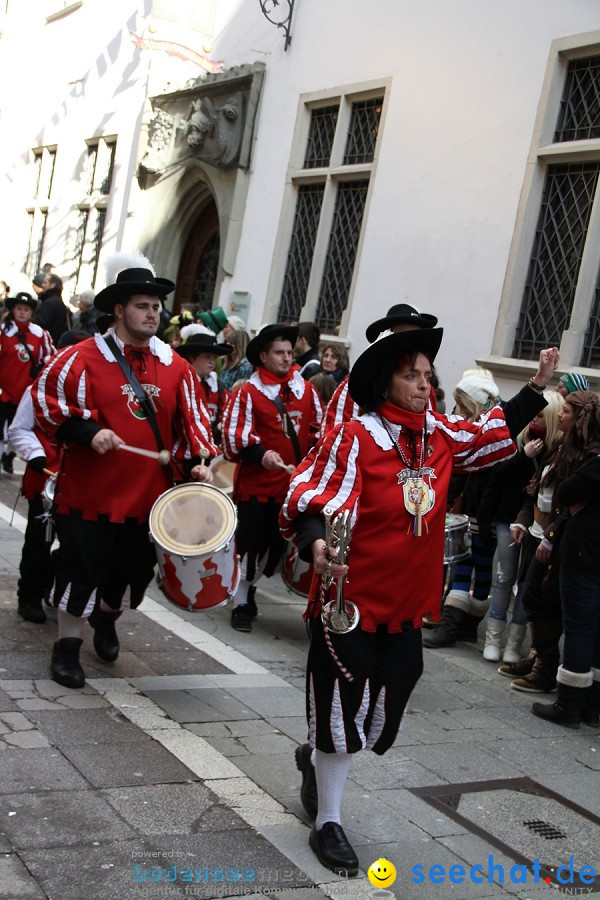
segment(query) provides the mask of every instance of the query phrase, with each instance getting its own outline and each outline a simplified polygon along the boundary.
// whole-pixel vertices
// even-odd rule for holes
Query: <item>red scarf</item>
[[[419,413],[409,411],[388,402],[383,401],[377,410],[378,414],[396,425],[400,425],[403,431],[411,431],[417,434],[421,433],[425,425],[425,412]]]
[[[290,372],[289,372],[282,376],[277,375],[261,365],[258,369],[259,375],[263,383],[269,385],[281,385],[286,384],[293,377]]]

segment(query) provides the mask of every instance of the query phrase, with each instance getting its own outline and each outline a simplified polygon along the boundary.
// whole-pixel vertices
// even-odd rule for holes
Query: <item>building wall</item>
[[[141,191],[134,176],[143,151],[149,112],[148,95],[181,87],[202,72],[192,65],[161,52],[134,49],[129,31],[169,39],[204,49],[212,60],[223,60],[226,69],[259,61],[267,66],[249,174],[245,176],[244,201],[225,211],[238,237],[222,275],[217,300],[225,307],[232,291],[251,294],[250,325],[256,329],[278,302],[282,262],[286,257],[293,211],[290,166],[302,97],[379,82],[386,85],[386,115],[380,137],[345,335],[353,359],[365,347],[364,327],[398,301],[406,301],[438,316],[446,334],[437,363],[447,392],[466,368],[490,353],[551,41],[600,27],[600,14],[596,0],[492,0],[430,0],[416,5],[405,0],[380,0],[373,6],[354,0],[296,0],[291,46],[285,53],[282,31],[266,21],[256,0],[208,0],[196,4],[142,0],[85,0],[78,11],[48,24],[39,14],[40,4],[22,0],[11,5],[0,42],[0,106],[3,220],[0,270],[18,269],[25,253],[30,149],[56,143],[58,193],[52,198],[44,260],[68,269],[65,247],[66,224],[80,193],[77,178],[84,141],[98,135],[118,135],[117,158],[102,253],[150,247],[164,275],[175,277],[183,241],[173,209],[184,209],[188,172],[159,187]],[[199,166],[197,180],[217,183],[219,176]],[[184,227],[192,226],[194,207],[187,209]],[[41,6],[57,9],[62,3],[49,1]]]

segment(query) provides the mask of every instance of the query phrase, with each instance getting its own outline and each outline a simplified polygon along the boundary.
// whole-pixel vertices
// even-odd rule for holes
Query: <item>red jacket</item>
[[[321,423],[322,411],[317,391],[297,373],[292,374],[284,385],[262,383],[259,368],[232,396],[224,418],[222,431],[224,456],[231,461],[238,462],[234,486],[235,500],[247,500],[254,497],[264,501],[272,499],[281,504],[287,492],[290,476],[284,469],[268,470],[261,465],[262,457],[267,450],[276,450],[287,464],[297,465],[293,445],[285,430],[285,424],[272,398],[278,396],[282,398],[297,435],[301,456],[305,455],[316,437]]]
[[[65,514],[72,510],[80,510],[85,519],[93,520],[105,513],[112,522],[122,522],[127,516],[145,520],[157,497],[170,486],[168,471],[155,460],[116,450],[101,455],[91,448],[91,440],[102,427],[112,429],[126,444],[156,451],[157,445],[151,428],[136,400],[131,387],[101,336],[94,336],[61,352],[43,371],[33,389],[32,397],[38,423],[48,433],[66,441],[61,473],[58,480],[55,498],[58,513]],[[163,342],[153,338],[150,344],[146,375],[138,379],[154,401],[157,422],[165,447],[170,450],[175,465],[200,457],[205,449],[212,458],[218,452],[212,441],[207,413],[200,396],[198,379],[190,365]]]
[[[31,375],[32,361],[34,366],[41,366],[55,354],[55,348],[49,333],[39,326],[30,322],[21,329],[29,349],[30,357],[18,337],[18,330],[15,322],[11,321],[7,329],[0,328],[0,387],[3,391],[0,395],[0,401],[18,405],[26,388],[33,383],[35,376]]]

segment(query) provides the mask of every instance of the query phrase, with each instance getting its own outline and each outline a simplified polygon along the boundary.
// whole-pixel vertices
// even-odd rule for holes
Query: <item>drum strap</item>
[[[159,452],[166,449],[156,420],[155,411],[151,400],[142,387],[131,367],[127,362],[120,349],[114,340],[113,335],[104,336],[104,340],[123,372],[133,390],[137,400],[152,430]],[[170,464],[165,467],[168,471],[168,476],[171,484],[175,484],[174,474]]]
[[[296,464],[300,463],[303,457],[301,452],[299,443],[295,428],[280,396],[276,396],[272,401],[281,415],[285,425],[285,430],[287,435],[290,439],[294,452]]]

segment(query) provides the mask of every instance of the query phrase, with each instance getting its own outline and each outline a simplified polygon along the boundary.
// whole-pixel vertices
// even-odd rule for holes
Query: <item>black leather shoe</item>
[[[318,797],[315,770],[311,760],[312,749],[308,743],[298,746],[295,750],[295,756],[297,768],[302,774],[302,783],[300,791],[300,796],[302,804],[308,816],[312,819],[316,818],[318,807]]]
[[[90,624],[94,630],[93,644],[97,654],[103,661],[112,662],[118,658],[120,646],[115,626],[116,619],[121,615],[121,610],[109,612],[95,609],[89,620]]]
[[[47,616],[43,609],[41,600],[36,602],[32,600],[27,602],[23,601],[18,603],[18,612],[21,617],[27,621],[38,624],[46,623]]]
[[[238,631],[248,633],[252,631],[252,623],[249,609],[247,604],[246,604],[235,607],[232,611],[231,618],[231,627]]]
[[[16,454],[13,452],[3,452],[1,458],[0,456],[0,461],[3,471],[9,474],[14,474],[13,463]]]
[[[51,675],[54,681],[69,688],[82,688],[85,683],[85,675],[79,661],[79,653],[83,640],[74,638],[64,638],[54,643],[51,665]]]
[[[354,851],[347,839],[341,825],[331,822],[326,822],[319,831],[315,827],[310,831],[309,844],[323,866],[346,877],[355,877],[358,873],[358,860]]]

